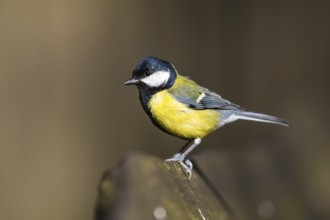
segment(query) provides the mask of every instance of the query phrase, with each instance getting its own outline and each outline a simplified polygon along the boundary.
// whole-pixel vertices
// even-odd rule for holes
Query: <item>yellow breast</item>
[[[160,126],[170,133],[176,136],[188,139],[198,138],[202,138],[217,128],[220,118],[220,112],[215,110],[194,110],[179,102],[173,97],[165,89],[155,94],[150,100],[147,107],[149,107],[154,119],[157,121]]]

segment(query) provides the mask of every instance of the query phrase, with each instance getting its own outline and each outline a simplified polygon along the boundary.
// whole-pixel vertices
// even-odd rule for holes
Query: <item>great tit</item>
[[[173,161],[178,161],[184,167],[190,178],[192,169],[192,164],[186,157],[196,146],[200,144],[202,138],[224,125],[240,119],[278,124],[280,125],[289,126],[289,123],[285,120],[277,117],[264,114],[247,111],[243,108],[223,98],[219,95],[205,88],[200,86],[189,78],[179,75],[173,64],[153,56],[149,56],[144,58],[138,63],[133,71],[132,78],[125,82],[124,85],[137,85],[139,92],[139,97],[143,108],[150,118],[153,124],[165,132],[172,135],[188,140],[187,144],[181,149],[181,151],[168,160]]]

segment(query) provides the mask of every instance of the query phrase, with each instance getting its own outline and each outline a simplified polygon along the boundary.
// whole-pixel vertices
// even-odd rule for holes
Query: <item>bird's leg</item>
[[[173,157],[166,160],[167,161],[176,161],[180,163],[181,165],[185,170],[189,177],[188,176],[188,181],[191,177],[193,166],[193,165],[191,161],[187,159],[185,159],[188,154],[198,145],[201,143],[201,139],[199,138],[195,138],[197,139],[189,140],[180,151],[180,153],[176,153]],[[192,144],[190,143],[193,142]]]
[[[193,144],[191,145],[186,149],[182,149],[183,151],[181,154],[181,155],[183,158],[183,159],[196,147],[201,143],[201,138],[195,138],[197,139],[193,139]]]
[[[174,154],[172,158],[170,158],[174,160],[183,161],[184,159],[184,157],[182,155],[183,151],[184,153],[185,151],[186,150],[191,146],[193,141],[195,140],[193,139],[190,140],[182,147],[178,153]]]

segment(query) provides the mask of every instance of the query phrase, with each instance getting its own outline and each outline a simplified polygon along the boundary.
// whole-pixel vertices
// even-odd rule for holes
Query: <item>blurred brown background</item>
[[[131,76],[131,72],[137,62],[146,55],[155,55],[171,61],[183,75],[188,75],[201,84],[219,93],[224,97],[249,109],[276,115],[288,119],[294,125],[291,129],[248,122],[232,124],[209,136],[195,153],[205,150],[244,148],[259,143],[268,150],[293,155],[287,158],[287,164],[294,167],[304,200],[320,218],[329,218],[330,186],[329,90],[330,24],[329,1],[250,1],[246,2],[230,1],[162,1],[76,0],[45,1],[1,0],[0,5],[0,214],[0,219],[48,219],[77,220],[92,219],[97,185],[104,168],[115,166],[122,156],[131,151],[143,151],[167,158],[179,149],[183,141],[162,133],[151,124],[140,106],[136,89],[122,86],[123,82]]]

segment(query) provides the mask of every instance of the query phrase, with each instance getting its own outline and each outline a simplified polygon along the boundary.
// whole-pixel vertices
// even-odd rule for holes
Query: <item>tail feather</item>
[[[237,120],[246,120],[262,122],[269,123],[277,124],[285,126],[291,126],[289,122],[285,120],[278,117],[265,114],[252,112],[244,111],[232,111],[228,112],[222,112],[223,118],[221,124],[221,126],[228,123],[233,122]]]

